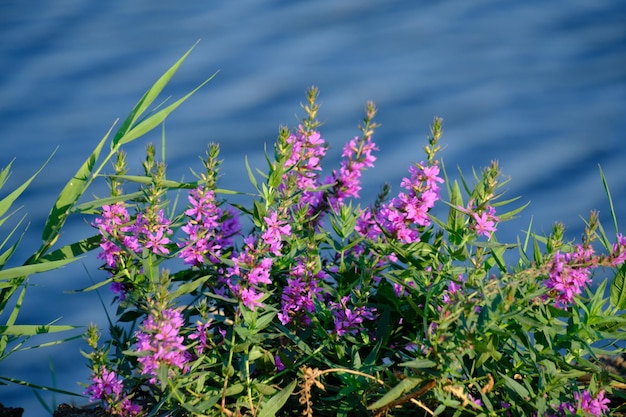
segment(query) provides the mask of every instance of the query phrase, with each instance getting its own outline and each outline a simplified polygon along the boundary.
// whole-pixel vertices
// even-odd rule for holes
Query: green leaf
[[[138,138],[144,135],[155,128],[163,122],[167,117],[171,113],[190,97],[198,91],[202,87],[214,78],[217,73],[214,74],[190,92],[175,102],[161,110],[139,122],[136,126],[134,126],[125,134],[119,138],[118,143],[115,144],[118,146],[129,143]]]
[[[116,148],[122,138],[130,129],[141,116],[151,105],[168,83],[190,53],[200,41],[198,41],[173,65],[163,74],[143,96],[135,106],[120,127],[113,140],[111,146],[112,150]]]
[[[616,233],[619,231],[616,214],[615,213],[613,202],[606,178],[600,165],[599,164],[599,168],[602,181],[609,203],[610,210],[614,226]]]
[[[0,255],[0,269],[4,268],[5,264],[11,257],[21,242],[24,235],[24,231],[19,237],[17,241],[1,254]],[[22,223],[25,218],[24,216],[15,226],[11,232],[7,235],[4,241],[0,244],[0,248],[4,248],[4,247],[9,240],[17,230]]]
[[[48,163],[54,154],[54,152],[39,169],[27,180],[21,185],[0,201],[0,216],[3,216],[10,208],[15,201],[25,190]],[[12,163],[10,163],[2,172],[0,175],[2,182],[1,180],[2,185],[6,179],[7,173]]]
[[[501,374],[501,376],[504,380],[506,386],[511,390],[517,394],[520,398],[524,399],[528,397],[530,393],[529,392],[525,387],[513,379],[509,377],[506,375]]]
[[[273,320],[277,313],[276,311],[271,311],[265,314],[264,314],[257,319],[255,324],[254,326],[254,330],[258,332],[266,328]]]
[[[62,190],[57,199],[45,223],[42,238],[46,245],[50,246],[58,234],[70,213],[72,207],[83,194],[93,179],[91,178],[94,167],[99,157],[101,150],[112,130],[113,125],[101,140],[92,153],[83,164],[72,178],[68,182]]]
[[[416,369],[432,368],[436,366],[437,365],[434,361],[427,359],[417,359],[412,361],[406,362],[399,364],[399,366],[404,366]]]
[[[448,224],[449,230],[456,231],[461,225],[463,221],[463,213],[458,210],[458,207],[463,207],[463,200],[460,188],[458,183],[455,179],[451,192],[450,199],[450,208],[448,216]]]
[[[0,280],[6,280],[19,277],[24,277],[32,274],[44,272],[52,270],[57,269],[76,260],[77,258],[70,259],[63,259],[56,261],[45,262],[6,269],[0,271]]]
[[[279,392],[271,397],[269,400],[262,405],[257,416],[260,417],[274,417],[279,410],[283,407],[296,387],[296,381],[294,380],[288,385]]]
[[[397,385],[390,390],[381,398],[372,404],[367,407],[368,410],[373,410],[381,408],[385,406],[393,401],[398,398],[406,392],[411,390],[421,383],[423,379],[419,378],[408,377],[404,379]]]
[[[2,380],[16,384],[36,389],[48,391],[66,395],[76,396],[83,397],[83,394],[76,393],[69,391],[58,389],[57,388],[44,386],[30,383],[29,382],[8,377],[0,376],[0,380]]]
[[[192,189],[198,187],[198,182],[187,183],[170,180],[162,179],[159,184],[165,188],[176,189]],[[109,177],[131,182],[147,185],[151,185],[153,181],[152,177],[145,176],[131,175],[112,175]]]
[[[94,235],[63,247],[52,252],[40,258],[40,262],[44,260],[48,262],[66,260],[71,261],[76,260],[79,256],[98,248],[101,242],[101,235]]]
[[[171,294],[172,299],[176,299],[185,294],[189,294],[205,283],[205,282],[211,278],[211,275],[207,275],[187,283],[181,284],[172,295]]]
[[[626,279],[626,264],[623,264],[618,270],[611,284],[610,291],[610,301],[611,305],[621,310],[626,309],[626,287],[625,283]]]
[[[39,334],[55,333],[58,332],[72,330],[78,328],[77,326],[65,325],[0,325],[0,334],[6,335],[17,336],[33,336]]]
[[[250,167],[247,155],[245,157],[245,164],[247,171],[249,179],[251,183],[257,191],[260,191],[259,186],[258,188],[258,183],[255,176]]]

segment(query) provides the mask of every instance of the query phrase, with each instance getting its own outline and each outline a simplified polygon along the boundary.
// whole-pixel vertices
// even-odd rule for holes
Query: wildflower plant
[[[111,193],[89,206],[105,279],[93,288],[109,285],[115,296],[116,313],[103,343],[100,330],[92,326],[86,336],[92,377],[84,394],[119,416],[392,416],[602,416],[621,407],[625,379],[604,362],[623,353],[624,326],[626,238],[619,234],[614,214],[615,239],[611,239],[593,211],[580,242],[565,241],[564,225],[556,224],[550,236],[537,236],[529,228],[516,243],[498,242],[498,225],[514,218],[523,208],[515,199],[503,200],[502,186],[507,182],[495,161],[472,178],[450,179],[440,158],[442,121],[436,117],[425,145],[398,185],[385,184],[374,202],[360,202],[362,172],[375,166],[378,148],[374,140],[376,107],[368,102],[359,133],[342,147],[339,167],[326,169],[323,157],[334,151],[323,138],[318,119],[317,89],[311,87],[302,106],[304,115],[295,128],[281,127],[272,152],[266,152],[266,170],[245,167],[254,190],[248,204],[228,203],[233,191],[219,189],[220,164],[218,144],[210,144],[200,175],[191,183],[167,179],[166,164],[149,145],[142,175],[132,175],[119,146],[132,139],[143,122],[115,137],[112,148],[118,156],[108,180]],[[144,110],[171,75],[171,71],[137,105]],[[610,278],[598,283],[592,279],[597,270]]]

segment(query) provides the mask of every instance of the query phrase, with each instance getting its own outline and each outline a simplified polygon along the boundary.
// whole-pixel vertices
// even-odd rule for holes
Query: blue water
[[[410,163],[423,157],[421,151],[433,116],[444,117],[443,156],[451,175],[458,165],[468,174],[496,159],[510,179],[507,195],[532,204],[514,223],[501,226],[509,241],[533,219],[534,229],[547,231],[555,220],[564,220],[572,237],[580,235],[583,225],[578,215],[586,216],[592,208],[600,209],[602,220],[610,230],[609,212],[598,169],[600,163],[610,185],[619,219],[626,223],[626,152],[623,147],[626,117],[626,4],[613,1],[453,1],[441,2],[355,0],[304,2],[240,0],[236,2],[115,1],[93,2],[70,0],[59,2],[6,0],[0,3],[0,167],[15,158],[13,173],[6,187],[18,185],[29,176],[58,148],[57,153],[20,202],[31,223],[16,260],[22,262],[38,246],[41,227],[56,195],[117,117],[123,118],[153,81],[197,40],[202,39],[166,92],[176,99],[218,70],[219,75],[167,120],[169,174],[173,178],[191,178],[189,166],[201,169],[197,162],[211,140],[221,143],[224,160],[222,188],[249,188],[242,161],[247,154],[252,165],[263,168],[263,144],[273,142],[280,124],[295,126],[306,88],[314,84],[321,88],[322,135],[332,144],[328,163],[337,162],[343,142],[355,136],[366,100],[374,100],[379,108],[378,120],[382,125],[374,137],[380,148],[376,169],[365,174],[363,198],[371,199],[385,180],[396,186]],[[25,324],[57,319],[63,324],[105,323],[104,310],[95,293],[75,295],[63,291],[83,288],[102,278],[92,258],[56,273],[32,277],[20,320]],[[19,353],[0,363],[0,374],[51,386],[53,374],[58,388],[81,392],[76,381],[87,381],[88,371],[79,350],[84,344],[77,342]],[[12,385],[0,388],[0,403],[26,408],[25,417],[46,415],[30,390]],[[73,220],[62,239],[67,242],[90,233],[84,220]],[[129,148],[129,162],[142,158],[146,140]],[[52,394],[43,393],[46,402],[54,402]],[[71,397],[57,396],[55,401],[71,401]],[[158,142],[158,133],[148,139]]]

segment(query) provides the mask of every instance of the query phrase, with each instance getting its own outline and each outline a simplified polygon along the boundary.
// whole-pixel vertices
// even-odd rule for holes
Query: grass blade
[[[112,131],[113,125],[99,143],[92,153],[69,182],[65,186],[59,195],[46,221],[42,237],[44,244],[42,248],[37,255],[29,261],[34,261],[51,246],[70,213],[70,209],[84,193],[87,188],[93,180],[92,173],[103,146]]]
[[[198,41],[173,65],[160,77],[138,102],[124,121],[116,133],[111,145],[111,150],[116,149],[119,145],[122,138],[130,131],[132,127],[146,110],[154,101],[162,91],[177,71],[183,62],[198,43]]]
[[[609,201],[609,205],[614,227],[617,234],[619,230],[617,220],[615,213],[613,202],[606,178],[600,165],[599,164],[599,168],[602,181],[603,185]]]
[[[193,90],[175,102],[143,120],[129,130],[117,140],[116,146],[126,144],[144,135],[155,128],[163,122],[169,114],[177,108],[192,95],[212,79],[218,73],[215,73]]]
[[[294,380],[288,385],[279,392],[271,397],[267,402],[263,404],[258,414],[258,417],[274,417],[279,410],[283,407],[296,387],[296,381]]]
[[[31,183],[47,164],[50,160],[54,154],[54,152],[39,169],[27,180],[21,185],[0,201],[0,216],[3,216],[9,209],[15,201],[24,191]],[[6,180],[6,175],[7,167],[2,173],[3,180]]]

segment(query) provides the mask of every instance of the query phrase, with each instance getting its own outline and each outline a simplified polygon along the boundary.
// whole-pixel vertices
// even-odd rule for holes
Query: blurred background
[[[54,157],[19,202],[31,223],[14,263],[20,264],[38,247],[44,221],[58,193],[117,118],[124,118],[148,87],[194,43],[201,40],[165,92],[176,100],[219,69],[218,76],[178,109],[166,122],[168,171],[171,179],[193,179],[189,167],[199,172],[208,141],[220,142],[224,161],[221,187],[242,190],[250,189],[243,161],[247,154],[251,165],[264,169],[263,146],[273,144],[279,125],[296,126],[308,86],[320,87],[322,135],[330,144],[326,169],[337,165],[344,142],[357,135],[366,100],[373,100],[379,108],[377,121],[382,124],[373,137],[380,149],[376,168],[364,174],[363,204],[371,202],[385,180],[396,190],[409,165],[424,158],[422,151],[434,115],[444,118],[443,158],[451,177],[458,178],[457,166],[471,179],[471,168],[480,169],[496,158],[509,181],[507,197],[522,196],[516,206],[532,202],[516,221],[502,225],[500,240],[512,241],[532,221],[535,231],[547,233],[557,219],[568,225],[568,237],[579,238],[590,209],[598,209],[609,234],[614,233],[598,164],[607,176],[620,222],[626,222],[626,116],[626,3],[606,0],[506,1],[322,0],[314,2],[292,1],[125,1],[90,2],[67,0],[60,2],[3,0],[0,4],[0,168],[15,158],[12,175],[3,193],[30,177],[56,149]],[[58,324],[106,324],[105,308],[111,300],[107,290],[86,294],[67,294],[104,278],[93,256],[58,272],[31,277],[19,324],[36,324],[59,318]],[[81,393],[90,373],[79,351],[85,344],[76,341],[57,346],[15,354],[0,364],[0,374]],[[29,388],[0,385],[0,403],[26,408],[25,417],[47,414]],[[127,148],[132,173],[138,173],[147,141],[160,141],[159,131]],[[70,221],[62,240],[68,242],[90,235],[87,218]],[[42,393],[44,401],[86,403],[84,398]],[[92,190],[103,197],[105,189]]]

